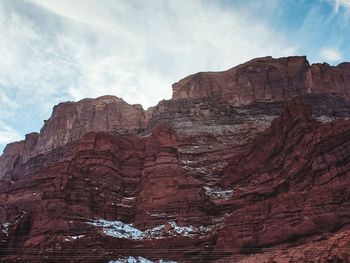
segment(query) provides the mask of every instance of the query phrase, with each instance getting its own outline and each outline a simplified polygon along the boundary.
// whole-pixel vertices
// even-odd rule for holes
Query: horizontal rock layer
[[[334,68],[326,64],[314,64],[310,66],[305,57],[289,57],[276,59],[269,57],[255,59],[224,72],[198,73],[187,77],[173,85],[173,100],[161,101],[157,106],[144,111],[141,105],[130,105],[121,99],[113,96],[105,96],[94,99],[85,99],[78,102],[64,102],[54,107],[52,115],[45,123],[40,133],[32,133],[27,135],[24,141],[9,144],[0,158],[0,177],[19,163],[24,163],[34,156],[78,140],[88,131],[101,131],[113,133],[118,135],[135,134],[150,130],[156,123],[167,121],[168,117],[163,120],[164,112],[169,115],[172,111],[180,126],[186,116],[186,121],[206,118],[208,122],[213,123],[213,115],[220,115],[220,122],[224,119],[229,120],[231,116],[232,106],[240,106],[250,104],[259,101],[277,102],[287,100],[297,95],[318,94],[334,95],[348,99],[350,95],[350,63],[343,63]],[[333,104],[327,103],[331,110],[337,106]],[[182,104],[185,108],[181,110]]]
[[[162,101],[145,112],[139,105],[130,105],[118,98],[109,96],[59,104],[40,132],[27,135],[25,141],[9,144],[0,159],[0,257],[2,262],[48,262],[65,260],[71,262],[100,262],[138,256],[156,261],[162,259],[191,262],[250,260],[272,262],[280,258],[298,260],[302,257],[324,260],[347,260],[349,253],[349,196],[350,104],[344,91],[349,87],[347,83],[347,62],[334,68],[324,64],[309,65],[305,58],[292,57],[279,59],[264,58],[251,61],[228,71],[242,86],[230,85],[231,90],[226,89],[221,73],[215,74],[216,82],[200,75],[197,87],[190,76],[184,87],[189,88],[189,93],[174,93],[175,99]],[[242,85],[247,81],[259,87],[264,86],[264,94],[257,92],[253,101]]]
[[[310,65],[305,56],[299,57],[290,57],[275,59],[271,57],[257,58],[228,70],[221,72],[202,72],[191,75],[181,80],[173,85],[173,99],[190,98],[199,98],[210,97],[215,98],[233,105],[244,105],[253,103],[258,101],[284,100],[297,95],[322,93],[338,95],[350,99],[350,63],[343,63],[335,67],[325,64],[316,64]]]

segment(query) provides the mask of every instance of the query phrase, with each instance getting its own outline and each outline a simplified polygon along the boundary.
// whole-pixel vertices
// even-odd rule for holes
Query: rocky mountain
[[[248,262],[298,262],[302,261],[345,262],[350,261],[350,190],[350,63],[343,63],[335,67],[324,64],[309,64],[305,57],[272,58],[267,57],[255,59],[224,72],[199,73],[186,77],[173,85],[173,99],[160,101],[155,107],[145,110],[139,105],[131,105],[113,95],[73,102],[65,102],[54,107],[52,115],[45,123],[40,132],[27,135],[24,141],[9,143],[0,159],[0,252],[1,262]]]

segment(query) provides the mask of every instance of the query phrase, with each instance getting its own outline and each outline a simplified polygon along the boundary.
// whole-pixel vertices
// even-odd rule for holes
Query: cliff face
[[[325,124],[321,124],[312,118],[311,110],[302,103],[300,99],[295,99],[288,106],[279,118],[275,119],[270,128],[256,137],[239,157],[235,156],[225,170],[221,182],[223,186],[233,188],[233,195],[226,205],[235,206],[235,209],[226,220],[226,224],[218,236],[216,247],[219,252],[223,249],[231,252],[244,251],[249,253],[268,247],[274,247],[279,244],[286,242],[288,247],[298,244],[306,243],[311,240],[320,240],[331,233],[337,231],[350,223],[348,208],[350,204],[349,194],[350,174],[350,122],[340,120]],[[313,255],[310,251],[303,256],[309,259]],[[347,248],[340,248],[348,252]],[[318,250],[319,256],[323,254]]]
[[[246,260],[272,262],[281,259],[281,248],[286,259],[300,262],[301,258],[327,260],[349,260],[349,226],[350,124],[350,103],[348,99],[349,64],[345,63],[333,68],[325,64],[309,65],[304,56],[279,59],[265,58],[256,59],[222,73],[199,73],[188,77],[174,85],[173,100],[163,101],[145,112],[141,106],[128,104],[121,99],[111,96],[58,104],[40,132],[27,135],[25,140],[8,145],[0,159],[0,255],[2,263],[23,260],[30,262],[50,262],[64,260],[72,262],[108,262],[112,260],[133,260],[142,257],[156,261],[162,259],[191,262],[231,261]]]
[[[255,59],[223,72],[206,72],[194,74],[183,79],[173,85],[173,99],[188,98],[198,98],[213,97],[229,103],[233,105],[244,105],[253,103],[257,101],[263,101],[284,100],[297,95],[301,95],[309,93],[314,94],[323,93],[332,94],[344,97],[350,99],[350,63],[343,63],[335,67],[329,66],[327,63],[310,65],[304,56],[300,57],[289,57],[276,59],[269,57]]]
[[[291,57],[276,59],[269,57],[265,57],[252,60],[224,72],[209,73],[199,73],[186,77],[173,85],[173,99],[186,98],[193,98],[214,97],[230,103],[234,105],[244,105],[252,103],[259,100],[280,100],[297,95],[306,94],[308,89],[307,82],[307,74],[310,66],[305,57]]]
[[[45,123],[40,132],[27,135],[24,141],[10,144],[5,148],[4,153],[0,158],[0,177],[4,174],[6,170],[13,168],[20,163],[24,163],[32,157],[49,151],[65,145],[65,144],[76,141],[89,131],[102,131],[116,133],[137,133],[145,129],[147,125],[149,117],[149,113],[143,110],[142,105],[130,105],[121,99],[114,96],[104,96],[96,99],[85,99],[78,102],[69,102],[61,103],[54,107],[52,115]]]
[[[157,123],[170,122],[179,127],[203,120],[205,124],[214,123],[219,114],[220,123],[224,122],[232,124],[232,115],[238,112],[233,113],[232,106],[241,106],[253,104],[257,102],[283,102],[295,96],[316,95],[331,95],[338,96],[331,102],[311,103],[317,113],[324,103],[329,112],[318,114],[325,116],[339,115],[343,117],[348,114],[348,104],[340,98],[349,99],[350,93],[350,63],[343,63],[334,68],[326,64],[316,64],[310,65],[305,56],[274,59],[270,57],[258,58],[237,66],[224,72],[199,73],[186,77],[173,85],[173,100],[163,101],[156,106],[144,112],[141,105],[130,105],[121,99],[113,96],[105,96],[94,99],[87,99],[77,102],[66,102],[55,106],[51,117],[45,123],[40,132],[27,135],[25,141],[9,144],[0,158],[0,177],[16,165],[27,161],[34,156],[62,146],[67,143],[77,141],[88,131],[103,131],[121,135],[132,134],[149,131]],[[273,114],[268,113],[264,121],[254,124],[252,130],[260,131],[267,126],[278,111],[278,106],[271,106]],[[325,100],[329,101],[332,96],[325,96]],[[341,108],[345,104],[345,108],[339,110],[338,103]]]
[[[123,130],[138,131],[146,128],[147,122],[147,117],[141,105],[130,105],[121,99],[113,96],[105,96],[95,99],[85,99],[76,103],[72,102],[62,103],[54,107],[52,115],[42,128],[38,137],[38,141],[35,148],[37,153],[44,152],[81,138],[86,132],[93,131],[116,131]]]

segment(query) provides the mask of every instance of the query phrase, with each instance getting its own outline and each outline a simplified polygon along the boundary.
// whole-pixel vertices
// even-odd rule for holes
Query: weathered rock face
[[[291,57],[275,59],[271,57],[257,58],[226,71],[222,72],[205,72],[194,74],[183,79],[173,85],[173,99],[190,98],[200,98],[211,97],[235,105],[245,105],[253,103],[257,101],[270,101],[283,100],[308,93],[325,93],[338,95],[350,99],[350,63],[342,63],[336,67],[332,67],[327,64],[318,64],[310,65],[305,56],[300,57]]]
[[[73,262],[77,252],[79,260],[95,262],[90,258],[97,254],[93,249],[99,248],[97,260],[117,258],[121,256],[139,255],[139,251],[127,248],[139,247],[140,252],[145,251],[143,256],[179,258],[185,257],[183,252],[190,251],[205,242],[198,227],[204,223],[208,223],[209,219],[201,208],[202,196],[202,183],[187,174],[179,165],[176,133],[168,127],[156,127],[149,136],[143,137],[137,136],[117,137],[109,134],[91,132],[84,135],[80,142],[75,145],[71,158],[26,170],[26,166],[40,163],[40,156],[34,157],[32,162],[20,166],[10,177],[6,177],[0,186],[2,203],[0,218],[2,225],[1,240],[2,262],[11,262],[15,260],[24,259],[33,262],[42,262],[47,257],[58,260],[71,257]],[[166,244],[172,244],[182,249],[171,253],[171,246]],[[154,247],[162,247],[165,249],[154,252],[148,250]],[[134,223],[133,227],[126,224]],[[122,225],[119,229],[116,224]],[[84,253],[79,252],[83,249]]]
[[[224,72],[200,73],[186,77],[173,85],[173,99],[186,98],[191,98],[214,97],[234,105],[243,105],[252,103],[258,100],[280,100],[297,95],[301,95],[307,93],[307,85],[306,80],[309,64],[305,57],[293,57],[274,59],[270,57],[255,59]]]
[[[264,58],[251,61],[223,73],[200,73],[182,80],[174,90],[174,99],[161,102],[146,112],[138,105],[129,105],[122,100],[111,96],[59,104],[40,132],[27,135],[25,141],[9,144],[0,159],[0,262],[29,262],[105,262],[143,257],[155,261],[162,259],[190,262],[202,262],[247,260],[273,262],[282,258],[299,261],[303,256],[311,260],[348,260],[349,254],[350,157],[350,102],[344,94],[348,87],[348,63],[336,67],[315,64],[310,67],[304,56],[276,59]],[[247,94],[246,83],[251,89]],[[292,102],[287,99],[297,96]]]
[[[226,220],[225,226],[219,235],[216,247],[219,251],[225,250],[231,253],[249,253],[285,243],[289,246],[293,244],[301,244],[326,236],[350,223],[350,194],[348,190],[350,182],[350,121],[336,121],[322,125],[312,118],[310,108],[304,106],[299,99],[293,101],[280,117],[274,120],[270,129],[259,135],[247,146],[245,152],[233,160],[226,169],[221,182],[223,186],[233,188],[232,198],[224,205],[234,207],[234,210]],[[340,257],[344,260],[348,259],[348,255]]]
[[[251,128],[244,127],[236,121],[241,117],[232,106],[246,105],[259,101],[279,102],[287,100],[297,95],[314,94],[322,93],[330,95],[334,94],[345,98],[349,98],[350,63],[343,63],[336,67],[332,67],[326,64],[315,64],[310,66],[305,57],[290,57],[275,59],[271,57],[258,58],[233,68],[225,72],[199,73],[187,77],[173,85],[173,100],[159,102],[157,106],[144,111],[140,105],[130,105],[121,99],[113,96],[105,96],[94,99],[85,99],[76,103],[72,102],[62,103],[54,107],[52,115],[45,123],[40,133],[33,133],[27,136],[25,141],[8,145],[0,159],[0,177],[20,163],[24,163],[34,156],[78,140],[88,131],[101,131],[119,134],[136,134],[144,131],[148,131],[158,123],[170,122],[178,127],[196,124],[201,121],[206,131],[208,126],[215,126],[218,118],[220,129],[225,125],[236,122],[235,130],[239,127],[251,131],[260,131],[268,126],[272,118],[276,113],[276,106],[271,107],[274,114],[263,114],[261,122],[253,124]],[[335,109],[337,103],[324,103],[331,110]],[[245,136],[245,139],[235,138],[241,143],[250,136]],[[311,104],[318,109],[322,103]],[[342,113],[348,114],[347,109],[342,109]],[[189,134],[187,126],[184,134]],[[344,104],[338,97],[340,104]],[[229,129],[228,133],[232,133],[232,129]],[[330,116],[330,113],[321,116]],[[224,128],[226,135],[228,129]],[[235,137],[238,132],[233,132]],[[244,123],[248,123],[245,118]]]
[[[69,102],[60,104],[54,107],[52,115],[42,128],[35,148],[37,153],[46,152],[54,148],[79,139],[87,132],[92,131],[103,131],[107,132],[112,131],[138,131],[146,128],[147,122],[147,115],[143,110],[141,105],[130,105],[121,99],[113,96],[104,96],[96,99],[87,99],[74,103]]]
[[[54,107],[52,115],[45,123],[39,134],[35,133],[26,136],[25,140],[18,143],[9,144],[0,158],[0,178],[9,169],[20,163],[28,161],[32,157],[42,153],[46,153],[51,150],[62,146],[68,143],[76,141],[89,131],[101,131],[119,133],[136,133],[145,129],[147,125],[149,114],[143,110],[141,105],[130,105],[121,99],[114,96],[105,96],[95,99],[85,99],[78,102],[68,102],[62,103]]]
[[[309,253],[311,241],[320,240],[313,246],[322,252],[322,246],[339,239],[343,243],[350,242],[349,236],[342,233],[343,229],[350,221],[349,207],[350,135],[350,121],[340,120],[322,124],[313,119],[310,109],[302,104],[299,98],[289,104],[281,116],[273,121],[272,126],[247,143],[228,149],[217,150],[224,145],[218,143],[211,156],[219,160],[217,153],[227,153],[224,166],[216,171],[222,174],[218,177],[200,173],[203,163],[197,162],[191,171],[188,156],[202,156],[202,162],[207,162],[204,152],[181,153],[180,149],[189,149],[188,145],[181,145],[177,132],[168,126],[155,126],[150,134],[122,136],[92,132],[86,133],[77,143],[67,144],[63,150],[55,150],[43,155],[39,155],[18,166],[5,176],[0,185],[1,208],[0,212],[1,230],[0,242],[3,263],[22,259],[31,262],[55,261],[69,258],[71,262],[98,262],[133,256],[140,256],[154,260],[165,259],[205,262],[231,255],[228,259],[261,258],[277,257],[278,253],[264,252],[264,248],[290,247],[292,252],[295,245]],[[345,259],[349,250],[343,249],[341,253],[331,252],[332,256]],[[255,112],[265,112],[265,108],[256,107]],[[263,254],[250,256],[260,250]],[[189,144],[197,143],[197,140],[189,140]],[[299,256],[304,252],[297,251]],[[62,152],[69,153],[65,157]]]
[[[329,66],[326,62],[322,64],[315,64],[311,65],[310,71],[309,75],[311,80],[310,83],[310,93],[329,93],[345,97],[349,99],[350,97],[350,63],[342,63],[335,67]]]
[[[274,247],[263,253],[254,254],[250,256],[244,255],[238,255],[227,257],[216,261],[217,263],[232,262],[270,262],[268,263],[277,262],[347,262],[350,257],[349,250],[349,240],[350,232],[348,226],[347,228],[328,235],[330,236],[323,236],[317,237],[302,245],[298,245],[291,247],[286,246]]]

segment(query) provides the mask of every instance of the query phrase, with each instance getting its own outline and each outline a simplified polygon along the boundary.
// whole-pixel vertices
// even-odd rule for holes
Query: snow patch
[[[110,221],[102,219],[101,219],[88,223],[95,226],[102,227],[103,231],[104,234],[110,236],[118,238],[136,239],[136,240],[140,239],[144,239],[143,238],[144,233],[141,231],[133,227],[132,224],[126,224],[119,221]]]
[[[161,259],[157,261],[152,261],[147,259],[143,257],[134,257],[130,256],[128,257],[120,258],[116,260],[112,260],[108,262],[111,263],[156,263],[154,262],[161,263],[178,263],[175,261],[170,261]]]
[[[109,263],[152,263],[154,262],[142,257],[135,257],[129,256],[131,257],[124,258],[120,258],[116,260],[109,261]]]
[[[10,233],[9,232],[10,223],[6,222],[8,223],[3,223],[1,226],[1,231],[6,234]]]
[[[102,219],[98,219],[87,223],[102,228],[102,232],[104,235],[111,236],[117,238],[131,239],[135,240],[154,239],[160,239],[173,236],[181,236],[194,237],[202,235],[212,230],[212,226],[205,227],[201,226],[199,227],[195,227],[191,225],[187,226],[179,226],[173,221],[157,226],[153,228],[142,231],[136,228],[131,224],[126,224],[122,222],[118,221],[110,221]]]
[[[65,239],[65,241],[70,241],[79,239],[85,236],[86,235],[80,235],[76,236],[67,236]]]
[[[335,118],[330,117],[326,116],[320,116],[315,118],[317,119],[317,120],[322,123],[326,123],[334,120]]]
[[[212,187],[212,188],[208,186],[205,186],[203,187],[206,193],[210,198],[215,199],[227,199],[231,198],[233,194],[233,190],[232,189],[228,190],[224,190],[218,187]]]

